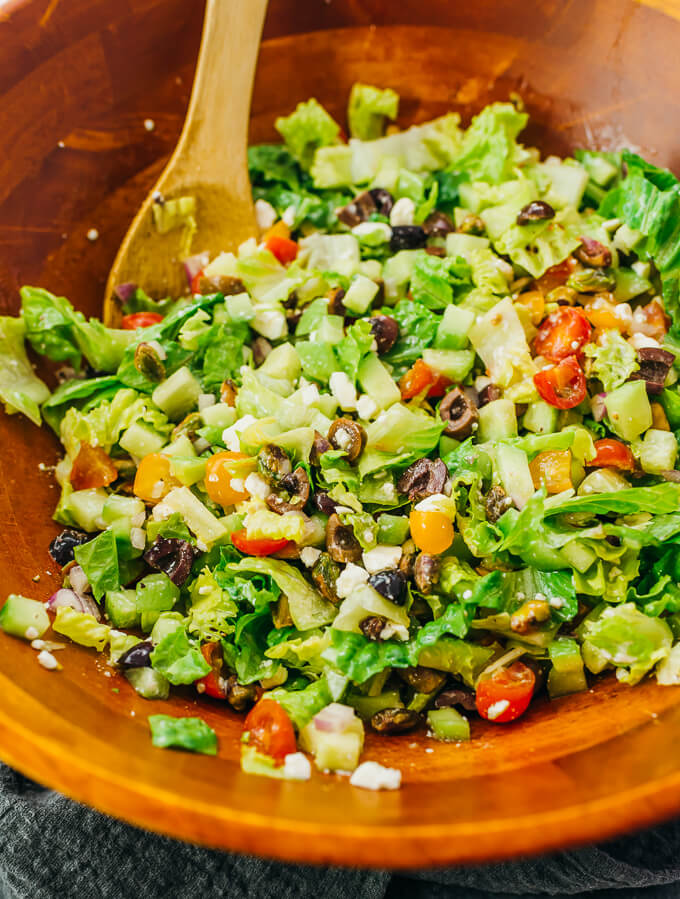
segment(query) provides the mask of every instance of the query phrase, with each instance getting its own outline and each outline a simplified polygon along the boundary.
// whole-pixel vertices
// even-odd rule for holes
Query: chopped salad
[[[542,691],[553,698],[588,688],[589,677],[610,670],[630,686],[653,672],[660,684],[680,684],[680,471],[676,468],[680,414],[676,358],[680,348],[680,185],[674,176],[630,152],[575,151],[574,158],[545,157],[517,141],[528,119],[519,102],[490,104],[463,130],[456,113],[404,129],[396,127],[399,97],[393,91],[355,84],[348,107],[349,134],[313,98],[275,123],[284,143],[252,146],[248,155],[259,233],[232,253],[188,256],[186,296],[152,299],[139,284],[120,285],[121,328],[108,328],[42,288],[23,287],[21,316],[0,318],[0,395],[7,409],[53,428],[65,452],[54,473],[62,491],[54,516],[63,528],[49,548],[64,574],[64,586],[45,602],[12,594],[0,612],[0,624],[8,634],[32,640],[44,667],[57,670],[60,636],[103,653],[142,697],[162,699],[181,684],[246,716],[241,761],[245,770],[277,777],[309,777],[309,752],[320,770],[350,772],[358,786],[398,787],[398,772],[359,768],[365,728],[394,735],[425,727],[438,740],[468,740],[478,717],[503,725],[520,717]],[[153,715],[150,721],[153,743],[215,754],[216,734],[202,719]],[[153,217],[159,230],[183,229],[189,247],[200,212],[191,198],[156,199]],[[55,390],[38,380],[24,346],[62,366]]]

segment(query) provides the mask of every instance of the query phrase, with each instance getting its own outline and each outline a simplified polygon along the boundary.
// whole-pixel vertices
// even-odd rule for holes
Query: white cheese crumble
[[[510,704],[508,700],[499,700],[488,707],[487,712],[487,719],[493,721],[499,717],[509,708]]]
[[[52,653],[46,650],[41,650],[37,657],[38,663],[47,670],[55,670],[59,667],[59,663]]]
[[[356,389],[345,372],[335,372],[330,375],[329,384],[331,392],[339,404],[342,410],[355,410],[357,403]]]
[[[374,548],[363,553],[362,559],[365,567],[369,574],[374,574],[387,569],[392,569],[397,567],[402,554],[402,550],[400,546],[379,545]]]
[[[443,493],[441,494],[433,494],[425,498],[416,504],[413,508],[417,511],[439,511],[441,506],[442,501],[447,501],[448,497]]]
[[[388,621],[381,631],[380,636],[382,640],[388,640],[394,637],[402,641],[407,641],[409,637],[408,629],[404,625],[400,625],[390,621]]]
[[[302,752],[296,752],[285,755],[284,762],[284,777],[293,780],[305,781],[311,779],[311,764],[308,758]]]
[[[321,550],[314,547],[303,547],[300,551],[300,559],[306,567],[311,568],[316,562],[321,554]]]
[[[146,544],[146,536],[144,530],[138,527],[131,527],[130,532],[130,541],[132,546],[137,549],[144,549]]]
[[[404,197],[397,200],[392,209],[390,215],[390,223],[392,227],[413,225],[415,212],[415,203],[409,198]]]
[[[268,483],[258,474],[253,472],[246,477],[244,485],[247,492],[260,499],[264,500],[271,494],[271,489]],[[232,479],[232,485],[234,483]]]
[[[203,411],[203,410],[216,404],[216,399],[214,395],[209,393],[203,393],[198,396],[198,407],[199,411]]]
[[[282,221],[290,228],[294,227],[296,216],[296,207],[293,205],[291,205],[285,209],[281,216]]]
[[[231,489],[238,493],[243,493],[245,485],[243,479],[239,478],[232,478],[230,481],[230,485]]]
[[[267,201],[263,199],[258,199],[254,206],[256,221],[259,230],[264,231],[272,227],[277,218],[277,213],[273,206]]]
[[[320,394],[317,385],[309,383],[307,383],[300,389],[300,398],[305,406],[310,406],[317,402],[320,398]]]
[[[643,348],[654,347],[659,347],[660,343],[654,338],[640,332],[634,334],[628,339],[628,343],[636,350],[639,350]]]
[[[87,232],[86,236],[89,241],[93,242],[97,241],[99,237],[99,231],[95,228],[90,228]]]
[[[356,787],[371,790],[396,790],[400,788],[402,775],[399,769],[385,767],[375,761],[367,761],[360,764],[351,775],[349,783]]]
[[[238,436],[239,432],[243,431],[252,425],[256,420],[254,416],[248,414],[239,419],[232,425],[226,428],[222,434],[222,438],[227,449],[233,452],[240,452],[240,440]]]
[[[339,598],[343,599],[347,597],[358,587],[368,581],[368,572],[363,568],[355,564],[350,562],[340,574],[337,579],[336,584],[336,592]]]
[[[361,419],[365,420],[369,420],[376,414],[378,407],[374,400],[370,396],[363,394],[365,395],[360,396],[356,404],[356,409]]]
[[[24,634],[25,639],[30,640],[35,640],[39,638],[39,632],[34,626],[28,626]]]
[[[167,504],[163,502],[159,502],[154,507],[152,513],[152,518],[156,521],[167,519],[173,514],[174,510]]]

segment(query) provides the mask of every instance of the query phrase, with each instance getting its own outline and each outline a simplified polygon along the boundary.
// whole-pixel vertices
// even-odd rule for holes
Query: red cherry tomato
[[[578,309],[571,307],[565,306],[551,314],[542,322],[534,339],[533,347],[536,355],[540,355],[551,361],[557,362],[569,356],[577,354],[590,338],[592,329],[584,314]]]
[[[559,409],[569,409],[577,406],[585,399],[587,391],[585,375],[575,356],[569,356],[562,360],[555,366],[538,372],[534,377],[534,383],[541,398],[551,405]]]
[[[74,460],[69,479],[75,490],[79,490],[103,487],[107,486],[118,478],[118,469],[102,447],[91,445],[87,443],[81,443],[79,451]]]
[[[290,239],[274,233],[269,235],[265,241],[265,245],[281,264],[285,265],[293,261],[297,256],[299,247],[296,242]]]
[[[635,468],[635,459],[632,452],[629,447],[616,440],[608,438],[604,438],[599,440],[595,441],[594,445],[596,452],[595,458],[585,463],[590,467],[608,467],[615,468],[626,471],[633,471]]]
[[[192,295],[199,295],[202,293],[201,286],[201,280],[204,275],[203,270],[201,270],[195,274],[191,281],[190,287],[190,291]]]
[[[161,314],[149,311],[143,311],[124,316],[121,321],[121,325],[123,329],[134,330],[149,327],[162,321],[163,317]]]
[[[577,266],[577,260],[570,256],[562,262],[548,269],[536,282],[536,286],[542,293],[546,294],[557,287],[564,285]]]
[[[399,383],[402,399],[411,399],[422,394],[441,396],[445,392],[446,384],[440,386],[440,381],[447,380],[430,368],[422,359],[418,359],[412,367],[402,377]],[[437,392],[440,388],[442,392]]]
[[[249,745],[281,764],[286,755],[295,752],[297,747],[293,726],[289,717],[281,705],[273,700],[262,698],[253,708],[246,717],[244,724],[244,732],[249,732]]]
[[[201,651],[205,660],[212,668],[211,672],[199,679],[196,683],[204,685],[204,690],[198,692],[203,692],[207,695],[219,699],[226,699],[227,691],[226,679],[222,675],[223,659],[221,647],[218,642],[212,642],[201,645]]]
[[[531,668],[518,661],[507,668],[498,669],[488,676],[480,678],[476,690],[476,705],[480,716],[495,723],[505,723],[515,720],[525,712],[529,705],[535,689],[535,675]]]
[[[288,546],[291,541],[284,539],[257,538],[249,539],[247,536],[247,531],[245,528],[231,533],[231,539],[234,546],[240,551],[245,554],[253,556],[267,556],[277,552]]]

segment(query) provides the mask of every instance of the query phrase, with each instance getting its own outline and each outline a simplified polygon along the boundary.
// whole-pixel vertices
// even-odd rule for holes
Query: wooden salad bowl
[[[405,783],[399,792],[373,793],[350,787],[345,779],[314,775],[308,783],[281,782],[242,774],[238,765],[240,717],[190,691],[165,703],[145,701],[91,652],[72,645],[60,654],[63,672],[42,670],[28,644],[0,634],[0,758],[49,787],[134,824],[197,843],[294,861],[408,868],[506,858],[600,839],[680,813],[680,690],[647,682],[633,689],[604,678],[585,693],[538,704],[516,725],[474,724],[470,744],[436,744],[422,733],[396,738],[368,737],[366,757],[401,768]],[[584,143],[610,149],[629,143],[659,164],[680,169],[680,139],[673,125],[680,120],[680,1],[641,4],[630,0],[506,0],[453,3],[448,0],[271,1],[261,50],[252,111],[252,141],[275,139],[274,118],[313,94],[339,119],[354,80],[394,87],[402,95],[401,122],[417,122],[454,108],[466,119],[490,100],[521,93],[533,118],[524,140],[559,153]],[[20,284],[37,284],[66,295],[87,314],[100,314],[106,276],[125,229],[177,140],[188,98],[201,25],[202,3],[183,0],[8,0],[0,8],[0,313],[17,312]],[[25,420],[0,414],[0,582],[3,590],[46,599],[59,581],[46,547],[59,528],[50,520],[57,494],[51,473],[38,467],[57,461],[57,441]],[[219,733],[218,759],[152,748],[146,716],[159,712],[202,715]]]

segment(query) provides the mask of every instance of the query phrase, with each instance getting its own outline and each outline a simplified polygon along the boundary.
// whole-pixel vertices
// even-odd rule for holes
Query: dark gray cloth
[[[680,821],[600,846],[519,862],[407,874],[304,867],[207,850],[147,833],[106,817],[40,787],[7,768],[0,765],[0,899],[172,899],[382,899],[525,899],[532,896],[566,897],[586,894],[593,899],[678,899],[680,895]]]

